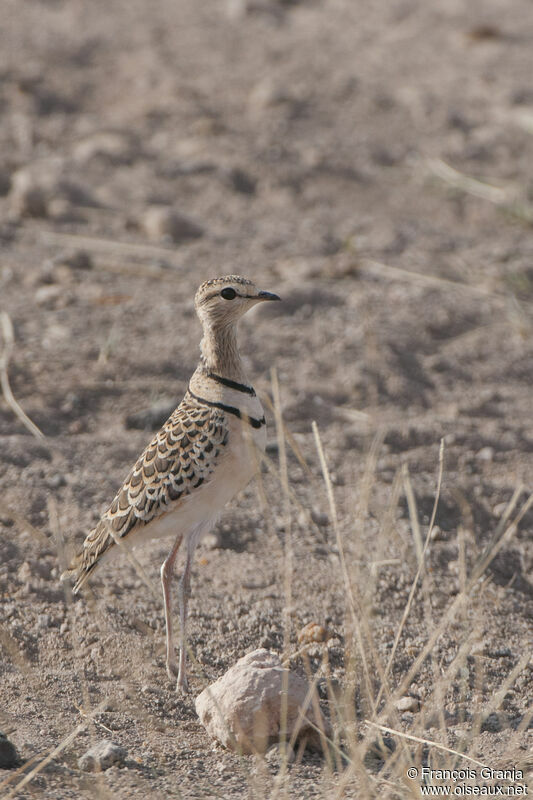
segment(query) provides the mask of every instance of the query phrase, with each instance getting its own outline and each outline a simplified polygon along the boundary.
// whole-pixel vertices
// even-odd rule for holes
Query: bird
[[[74,580],[73,593],[77,594],[96,568],[126,547],[134,547],[153,539],[173,537],[172,547],[160,570],[165,616],[166,638],[166,669],[170,679],[177,678],[176,691],[188,692],[186,631],[192,560],[197,544],[216,522],[222,509],[254,477],[259,465],[257,448],[263,452],[266,445],[266,423],[261,402],[246,376],[237,341],[237,322],[248,310],[260,303],[280,300],[279,296],[271,292],[259,290],[252,281],[237,275],[229,275],[204,281],[196,292],[194,304],[203,329],[200,360],[181,402],[143,451],[97,524],[87,535],[82,546],[60,578]],[[178,587],[179,615],[179,659],[175,654],[171,594],[171,581],[178,552],[185,547],[185,563]]]

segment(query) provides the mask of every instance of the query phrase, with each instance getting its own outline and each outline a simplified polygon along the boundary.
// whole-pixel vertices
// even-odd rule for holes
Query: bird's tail
[[[70,579],[74,580],[73,593],[77,594],[89,577],[92,572],[99,564],[101,558],[106,551],[113,545],[114,541],[109,531],[107,520],[101,520],[95,528],[89,533],[84,542],[81,551],[74,557],[69,566],[62,574],[60,579],[63,581]]]

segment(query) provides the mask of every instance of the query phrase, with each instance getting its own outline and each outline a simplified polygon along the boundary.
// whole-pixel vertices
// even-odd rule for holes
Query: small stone
[[[492,712],[486,716],[482,723],[480,731],[482,732],[496,733],[501,731],[503,727],[502,722],[500,716],[497,712]]]
[[[252,90],[249,96],[248,101],[249,108],[253,112],[261,112],[278,105],[284,104],[289,101],[289,97],[285,91],[274,83],[269,77],[262,79]]]
[[[236,192],[249,195],[255,194],[257,181],[241,168],[236,167],[229,170],[226,177],[228,185]]]
[[[13,175],[12,180],[10,196],[12,210],[17,217],[46,217],[48,212],[47,203],[47,196],[44,188],[28,170],[19,170]]]
[[[396,743],[391,737],[383,736],[371,743],[368,748],[363,758],[363,762],[366,767],[373,772],[379,771],[383,766],[386,761],[396,749]]]
[[[64,264],[73,269],[82,270],[89,270],[93,268],[93,262],[89,253],[83,250],[77,250],[72,253],[65,256],[61,259],[61,263]]]
[[[325,512],[324,512],[317,508],[312,508],[311,513],[311,519],[317,526],[322,527],[326,527],[329,523],[329,515]]]
[[[315,622],[310,622],[299,631],[297,635],[297,640],[299,644],[307,644],[326,641],[328,637],[328,633],[325,627]]]
[[[445,539],[446,538],[441,529],[438,525],[434,525],[431,530],[430,539],[432,541],[441,541]]]
[[[487,462],[492,462],[494,458],[494,449],[489,446],[484,447],[476,453],[476,459]]]
[[[282,764],[284,756],[288,764],[295,762],[295,754],[293,748],[286,742],[284,746],[279,743],[276,743],[269,748],[265,754],[265,760],[270,766],[278,768]]]
[[[212,531],[205,535],[202,540],[202,544],[205,549],[212,550],[221,548],[223,543],[223,537],[222,532],[218,531]]]
[[[81,770],[91,772],[100,771],[104,771],[114,765],[119,765],[123,764],[127,754],[125,749],[115,744],[109,740],[102,740],[91,748],[82,756],[78,760],[78,765]]]
[[[474,656],[475,655],[479,655],[484,654],[487,647],[487,639],[483,639],[473,643],[470,651],[470,655]]]
[[[49,614],[40,614],[37,618],[37,626],[36,626],[38,630],[44,630],[50,627],[52,623],[51,618]]]
[[[11,188],[11,178],[8,172],[0,168],[0,196],[4,196],[8,194]]]
[[[154,240],[169,239],[174,242],[178,242],[201,237],[204,232],[203,228],[198,224],[189,218],[177,212],[170,207],[164,206],[152,206],[146,210],[141,221],[142,227],[149,238]]]
[[[0,731],[0,769],[11,769],[20,765],[21,761],[16,749],[13,744],[4,733]]]
[[[33,572],[29,563],[30,562],[24,561],[20,566],[17,571],[17,578],[20,582],[25,583],[31,579],[33,575]]]
[[[508,504],[507,502],[503,502],[494,506],[493,511],[494,516],[498,517],[502,517],[507,508]]]
[[[118,132],[104,131],[100,131],[91,135],[79,142],[75,147],[73,153],[74,159],[81,163],[85,163],[94,158],[100,158],[114,164],[128,163],[132,161],[134,156],[134,151],[132,143],[127,135]]]
[[[48,487],[52,489],[56,489],[61,487],[65,485],[66,483],[65,477],[59,473],[55,473],[55,474],[49,477],[46,482]]]
[[[396,703],[396,709],[401,712],[411,712],[418,711],[420,707],[420,702],[418,698],[410,696],[406,696],[399,699]]]
[[[284,736],[291,737],[299,720],[300,708],[304,706],[307,697],[308,685],[304,679],[283,667],[278,655],[265,649],[258,649],[240,659],[232,668],[196,698],[196,710],[200,720],[210,735],[230,749],[243,753],[266,752],[269,746],[280,740],[282,720],[285,725]],[[306,738],[308,746],[313,749],[320,748],[320,738],[314,729],[301,720],[296,738]],[[329,736],[330,726],[322,716],[317,721],[312,704],[307,702],[306,715]],[[287,702],[285,715],[282,700],[282,692],[287,685]]]
[[[66,296],[64,292],[64,288],[59,285],[53,284],[51,285],[45,285],[41,286],[35,291],[34,298],[37,305],[50,308],[55,307],[56,303],[59,299],[66,299]]]

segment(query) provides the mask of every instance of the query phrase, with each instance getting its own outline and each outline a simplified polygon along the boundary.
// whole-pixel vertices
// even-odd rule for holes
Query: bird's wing
[[[145,449],[137,461],[98,524],[85,539],[82,550],[75,558],[66,573],[76,579],[75,592],[79,589],[97,563],[100,556],[114,544],[116,539],[123,538],[135,528],[145,525],[161,515],[177,509],[187,496],[193,494],[201,485],[209,480],[227,444],[229,432],[226,416],[222,410],[204,405],[187,394],[185,398]]]

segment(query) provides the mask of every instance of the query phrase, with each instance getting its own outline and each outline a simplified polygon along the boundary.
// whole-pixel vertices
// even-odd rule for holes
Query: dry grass
[[[431,739],[426,735],[427,713],[439,708],[471,657],[484,614],[478,598],[488,583],[487,568],[503,546],[509,543],[533,502],[533,494],[524,499],[524,486],[516,489],[486,549],[467,574],[461,528],[457,532],[460,557],[460,589],[436,622],[432,617],[429,599],[432,587],[426,579],[426,558],[445,472],[444,446],[441,441],[435,484],[435,499],[430,522],[424,533],[420,524],[415,495],[406,467],[392,488],[393,506],[398,502],[398,485],[403,485],[409,511],[417,566],[386,664],[380,658],[371,599],[359,590],[358,571],[343,532],[351,521],[339,519],[335,493],[317,424],[313,424],[318,463],[322,474],[322,486],[316,485],[316,492],[325,494],[329,506],[332,530],[339,559],[337,575],[346,599],[345,681],[340,690],[332,684],[326,649],[321,669],[312,675],[309,660],[303,654],[310,681],[307,706],[326,708],[335,733],[331,739],[319,730],[324,753],[323,796],[339,798],[415,797],[420,796],[418,782],[407,779],[407,769],[429,764],[444,769],[457,769],[468,765],[487,766],[477,755],[478,737],[483,719],[500,708],[506,693],[529,664],[530,652],[524,653],[495,692],[480,705],[472,705],[467,709],[473,721],[462,741],[452,748],[443,713],[438,714],[437,734]],[[294,604],[291,521],[301,507],[290,484],[286,447],[296,444],[282,421],[279,382],[274,372],[272,378],[279,461],[277,468],[264,456],[269,472],[277,477],[281,490],[281,508],[285,521],[284,571],[283,656],[287,663],[301,655],[293,645],[291,610]],[[82,722],[77,722],[52,750],[33,759],[5,777],[0,786],[5,798],[14,797],[74,743],[77,735],[89,728],[96,737],[97,717],[105,702],[92,708],[79,654],[79,679],[83,694]],[[260,780],[248,758],[241,758],[242,773],[248,776],[251,797],[274,799],[291,796],[291,768],[288,755],[296,744],[294,735],[290,741],[282,740],[280,769],[274,776],[264,770]],[[435,679],[409,731],[404,730],[395,704],[408,691],[427,659],[431,661]],[[413,606],[423,607],[426,618],[426,641],[408,668],[399,675],[394,662]],[[443,669],[436,653],[437,642],[457,620],[462,632],[454,659]],[[374,441],[360,487],[363,505],[368,504],[377,453],[382,437]],[[51,501],[49,514],[60,563],[64,566],[65,550],[57,506]],[[533,713],[533,709],[509,738],[507,752],[513,756]],[[9,658],[26,675],[32,669],[18,656],[15,644],[1,637]],[[105,774],[94,777],[94,797],[109,797]],[[479,659],[475,659],[475,683],[482,694],[484,689],[484,675]],[[365,719],[356,718],[354,696],[359,690],[366,713]],[[316,686],[322,675],[326,678],[328,701],[321,703]],[[142,580],[156,593],[139,562],[132,561]],[[383,535],[389,535],[391,513],[383,517]],[[71,591],[66,586],[67,609],[72,607]],[[476,609],[471,618],[464,612],[469,603]],[[150,719],[137,709],[143,724],[150,725]],[[15,524],[24,527],[24,520],[12,514]],[[79,653],[79,641],[74,640],[74,652]],[[373,764],[368,754],[379,753]],[[298,750],[296,767],[304,755]],[[76,624],[70,626],[76,639]],[[390,738],[397,744],[392,750]]]

